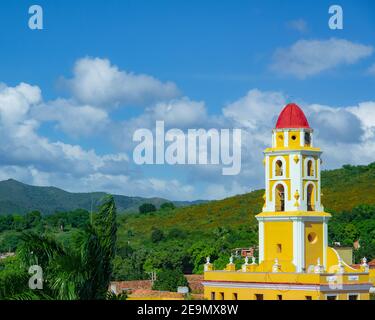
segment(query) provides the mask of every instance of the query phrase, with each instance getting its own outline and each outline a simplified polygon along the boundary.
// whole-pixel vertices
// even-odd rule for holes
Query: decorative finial
[[[367,272],[369,271],[369,267],[367,263],[367,259],[365,256],[362,260],[361,268],[362,267],[363,267],[366,273]]]
[[[210,262],[210,258],[208,255],[206,258],[206,263],[204,265],[204,270],[205,272],[210,271],[214,270],[213,269],[213,265]]]
[[[256,259],[253,255],[252,259],[252,263],[253,265],[256,264]]]
[[[233,264],[233,256],[230,256],[229,263],[232,264]]]
[[[314,269],[314,272],[317,273],[323,273],[324,269],[322,265],[321,264],[320,257],[317,258],[317,263]]]
[[[245,259],[245,264],[247,265],[249,260],[248,256],[246,256]]]
[[[279,272],[280,265],[279,264],[278,258],[275,258],[273,268],[272,266],[272,271],[275,272]]]

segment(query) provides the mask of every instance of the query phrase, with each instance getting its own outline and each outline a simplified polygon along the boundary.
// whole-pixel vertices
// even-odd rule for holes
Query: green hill
[[[37,210],[45,214],[50,214],[61,211],[71,211],[79,208],[88,210],[95,209],[99,201],[106,193],[102,192],[84,193],[71,193],[55,187],[41,187],[28,185],[12,179],[0,181],[0,214],[24,214],[33,210]],[[144,203],[151,203],[158,207],[163,203],[169,201],[161,198],[152,198],[132,197],[120,195],[115,195],[114,197],[119,212],[130,211],[138,211],[138,207]],[[189,205],[193,202],[175,202],[177,206]]]
[[[186,273],[201,273],[206,257],[210,256],[217,269],[224,268],[234,248],[256,246],[258,241],[257,222],[254,216],[262,210],[264,189],[222,200],[197,204],[193,206],[161,209],[155,212],[134,214],[134,210],[142,201],[152,202],[148,199],[115,196],[120,211],[126,207],[133,211],[118,215],[117,254],[114,263],[114,280],[136,280],[149,278],[148,271],[180,268]],[[355,262],[364,256],[371,259],[375,258],[375,163],[366,166],[345,166],[340,169],[322,172],[322,191],[324,195],[323,202],[327,211],[334,213],[329,225],[329,240],[349,245],[360,238],[361,248],[355,251]],[[34,213],[23,216],[0,216],[0,231],[0,251],[16,250],[20,240],[19,236],[23,230],[42,232],[55,237],[67,246],[74,241],[77,230],[88,223],[90,214],[82,209],[37,218]],[[0,182],[0,204],[9,204],[7,210],[36,209],[48,212],[48,208],[64,210],[80,207],[88,209],[91,205],[91,196],[96,200],[104,193],[84,194],[72,194],[56,188],[44,187],[31,187],[12,180]],[[235,262],[239,267],[243,261],[238,258]]]
[[[203,239],[212,236],[212,231],[220,227],[224,228],[237,229],[247,226],[256,228],[256,220],[254,216],[262,210],[264,190],[258,190],[250,193],[189,207],[179,208],[171,211],[142,215],[125,216],[122,220],[122,226],[119,230],[121,242],[131,241],[134,245],[145,244],[148,240],[153,228],[157,227],[165,232],[177,228],[191,237]],[[352,166],[346,165],[339,169],[322,172],[322,182],[323,204],[328,212],[348,211],[360,204],[375,204],[375,162],[366,166]]]
[[[350,210],[359,204],[375,204],[375,162],[374,162],[366,166],[357,166],[345,165],[340,169],[325,171],[322,172],[322,190],[323,196],[322,200],[326,209],[338,212],[343,211]]]

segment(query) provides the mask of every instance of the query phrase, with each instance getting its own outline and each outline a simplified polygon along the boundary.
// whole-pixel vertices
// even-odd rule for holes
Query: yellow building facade
[[[331,215],[326,213],[321,202],[321,150],[314,146],[313,132],[302,110],[295,104],[289,104],[282,110],[272,133],[272,145],[264,151],[265,183],[264,205],[261,213],[256,216],[259,226],[259,253],[258,262],[246,259],[241,269],[236,271],[232,258],[225,270],[214,270],[208,258],[205,268],[203,285],[205,298],[212,300],[368,300],[370,287],[369,270],[365,260],[359,269],[354,269],[341,259],[337,251],[328,246],[328,221]]]

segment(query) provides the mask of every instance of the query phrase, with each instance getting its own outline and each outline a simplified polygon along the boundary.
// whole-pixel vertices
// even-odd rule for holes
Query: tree
[[[35,227],[41,222],[42,218],[41,213],[38,211],[33,211],[26,213],[25,218],[26,229],[27,228],[31,228]]]
[[[0,215],[0,232],[7,230],[11,230],[13,225],[13,216],[11,215],[3,215],[5,216]]]
[[[160,207],[160,209],[165,210],[171,210],[175,209],[175,207],[174,203],[170,202],[167,202],[163,203]]]
[[[178,286],[188,286],[188,282],[181,270],[178,269],[174,270],[170,270],[166,269],[158,273],[157,276],[156,280],[153,285],[153,289],[155,290],[164,291],[171,291],[176,292]]]
[[[156,207],[154,207],[156,206],[150,203],[145,203],[140,206],[139,207],[139,213],[146,213],[153,212],[157,211]]]
[[[154,229],[153,230],[151,234],[151,240],[154,244],[155,243],[159,242],[164,239],[164,234],[162,230],[156,228]]]
[[[20,239],[20,234],[14,231],[10,231],[6,233],[0,238],[0,252],[9,252],[7,251],[13,252],[15,251],[21,240]]]
[[[148,252],[142,249],[135,251],[130,254],[126,257],[122,257],[117,255],[114,260],[114,270],[112,279],[117,281],[134,280],[140,280],[149,278],[148,274],[144,271],[144,264],[148,254]]]
[[[33,291],[21,285],[17,290],[13,290],[6,298],[13,298],[18,295],[28,298],[33,298],[37,295],[39,299],[58,299],[69,300],[80,299],[85,300],[104,299],[108,298],[108,288],[112,275],[116,244],[116,209],[113,196],[105,198],[96,215],[94,222],[78,232],[71,246],[66,247],[51,237],[30,232],[22,233],[22,244],[17,253],[23,270],[27,270],[30,265],[39,265],[42,269],[45,276],[43,290]],[[13,276],[16,283],[17,274]]]
[[[185,231],[177,228],[172,228],[168,233],[168,238],[171,239],[183,239],[187,237],[187,235]]]
[[[24,230],[26,226],[25,224],[25,220],[24,216],[18,215],[13,215],[13,229],[17,231],[22,231]]]

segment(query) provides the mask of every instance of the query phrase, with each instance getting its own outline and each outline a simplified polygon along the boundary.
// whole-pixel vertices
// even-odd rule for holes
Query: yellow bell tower
[[[224,270],[215,270],[208,257],[204,270],[204,295],[206,299],[217,300],[236,299],[263,300],[368,300],[371,287],[369,266],[364,258],[362,264],[356,269],[346,263],[335,249],[328,246],[327,224],[330,214],[325,213],[321,201],[320,162],[321,151],[313,144],[313,132],[302,110],[295,104],[289,104],[282,110],[272,134],[272,146],[264,151],[265,181],[264,208],[256,217],[259,223],[259,257],[258,264],[253,256],[251,264],[247,256],[241,269],[237,270],[232,257]]]
[[[259,263],[263,265],[265,271],[271,270],[276,258],[281,272],[304,272],[314,267],[319,258],[324,269],[327,264],[327,222],[330,216],[324,209],[321,203],[320,160],[321,152],[319,148],[315,148],[313,142],[313,133],[303,112],[296,104],[288,104],[281,113],[272,134],[272,147],[264,150],[265,180],[265,191],[263,212],[256,216],[259,222]]]

